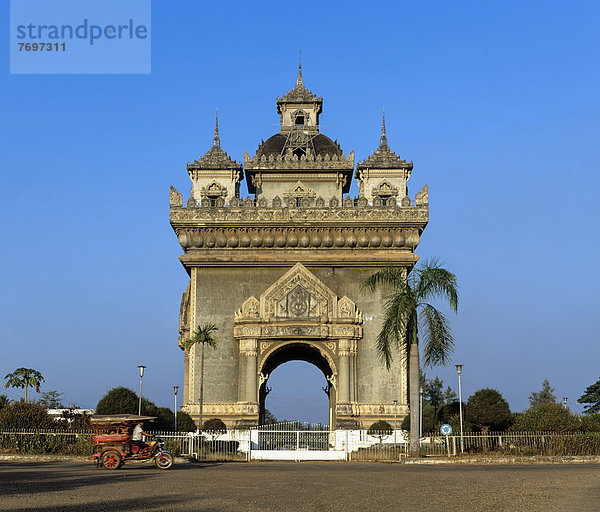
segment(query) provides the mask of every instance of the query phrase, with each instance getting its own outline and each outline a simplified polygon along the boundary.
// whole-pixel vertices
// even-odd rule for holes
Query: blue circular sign
[[[440,428],[441,435],[442,434],[447,436],[450,435],[452,433],[452,429],[451,425],[447,424],[443,424]]]

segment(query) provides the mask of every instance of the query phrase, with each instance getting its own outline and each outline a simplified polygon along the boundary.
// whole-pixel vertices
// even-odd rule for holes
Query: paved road
[[[455,511],[600,512],[600,464],[567,465],[494,466],[418,465],[339,463],[234,463],[207,465],[178,464],[168,471],[160,471],[149,465],[127,465],[116,471],[97,469],[92,464],[72,462],[0,462],[0,510],[20,511],[42,510],[50,512],[111,511],[209,511],[213,512],[294,511],[345,511],[405,511],[444,512]]]

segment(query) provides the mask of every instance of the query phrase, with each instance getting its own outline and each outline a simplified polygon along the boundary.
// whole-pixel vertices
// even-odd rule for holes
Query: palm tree
[[[6,375],[5,378],[6,381],[5,388],[13,387],[14,388],[25,388],[25,402],[28,402],[28,387],[33,387],[39,393],[40,389],[39,387],[41,383],[45,381],[41,373],[33,369],[25,368],[18,368],[12,373]]]
[[[201,363],[200,386],[199,413],[199,429],[202,430],[203,408],[203,387],[204,365],[204,353],[205,345],[215,349],[218,342],[213,338],[212,333],[219,329],[213,324],[205,324],[205,325],[197,327],[192,336],[192,337],[185,342],[185,346],[186,350],[190,350],[194,345],[199,344],[201,345]]]
[[[412,270],[411,282],[407,279],[403,268],[395,267],[387,267],[370,276],[362,285],[363,289],[373,292],[380,289],[391,293],[385,304],[383,324],[376,340],[377,351],[389,371],[391,367],[392,357],[392,349],[397,347],[402,357],[408,356],[410,421],[410,453],[414,456],[420,456],[419,433],[419,376],[420,372],[419,357],[419,327],[422,333],[424,366],[447,365],[454,348],[454,342],[448,319],[429,302],[433,299],[444,299],[456,313],[458,306],[458,287],[455,275],[441,267],[436,259],[425,262]]]

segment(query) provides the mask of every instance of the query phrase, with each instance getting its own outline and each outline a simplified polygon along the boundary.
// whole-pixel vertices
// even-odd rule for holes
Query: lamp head
[[[173,388],[175,396],[177,396],[178,391],[179,387],[180,386],[173,386]]]
[[[462,369],[463,365],[461,364],[456,364],[455,367],[456,365],[457,373],[460,375],[462,373]]]
[[[140,377],[143,377],[144,371],[144,369],[147,367],[143,365],[138,365],[138,366]]]

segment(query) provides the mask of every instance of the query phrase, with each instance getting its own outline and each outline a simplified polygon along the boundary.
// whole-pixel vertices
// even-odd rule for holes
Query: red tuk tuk
[[[169,469],[173,463],[173,457],[170,452],[164,450],[164,441],[158,437],[144,446],[139,446],[132,442],[133,429],[139,423],[156,419],[155,417],[143,416],[128,414],[118,415],[95,415],[91,417],[91,426],[94,431],[93,439],[94,453],[89,459],[95,461],[97,466],[101,465],[107,469],[119,469],[127,461],[153,461],[158,469]]]

